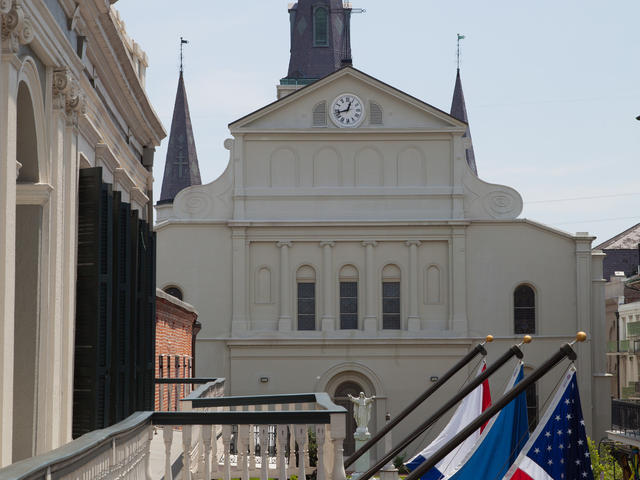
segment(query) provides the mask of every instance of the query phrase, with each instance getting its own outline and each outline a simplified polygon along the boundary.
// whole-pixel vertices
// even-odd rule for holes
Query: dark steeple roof
[[[197,155],[184,82],[183,74],[181,70],[176,96],[170,134],[160,200],[159,204],[172,202],[179,191],[191,185],[201,185],[201,180]]]
[[[285,84],[306,84],[329,75],[344,66],[352,63],[351,58],[350,28],[351,14],[351,8],[344,8],[342,0],[300,0],[289,9],[291,32],[291,53],[288,74],[280,83]],[[328,14],[325,21],[325,14]]]
[[[458,67],[457,72],[456,80],[450,113],[453,117],[468,124],[468,120],[460,73],[460,69]],[[477,176],[477,170],[474,152],[470,130],[470,127],[467,127],[467,130],[463,137],[468,137],[469,141],[469,148],[466,149],[466,157],[468,165]]]

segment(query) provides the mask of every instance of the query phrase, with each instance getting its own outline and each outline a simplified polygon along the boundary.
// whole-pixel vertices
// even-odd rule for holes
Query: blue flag
[[[456,472],[444,478],[454,480],[476,480],[481,479],[488,480],[501,479],[518,456],[522,448],[529,438],[526,393],[524,392],[511,402],[494,417],[483,433],[475,449],[468,455],[466,460]],[[524,378],[522,365],[520,365],[515,378],[514,385]]]

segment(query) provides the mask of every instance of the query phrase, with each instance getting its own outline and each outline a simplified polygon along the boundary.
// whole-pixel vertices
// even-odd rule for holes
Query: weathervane
[[[459,71],[460,67],[460,40],[466,39],[465,38],[465,36],[458,33],[457,36],[457,68]]]
[[[184,71],[183,70],[183,48],[184,44],[188,44],[189,43],[188,40],[183,39],[183,37],[180,37],[180,72]]]

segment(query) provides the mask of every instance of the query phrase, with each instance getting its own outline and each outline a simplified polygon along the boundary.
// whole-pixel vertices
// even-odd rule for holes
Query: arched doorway
[[[347,410],[346,421],[346,437],[344,441],[344,455],[347,457],[351,455],[355,452],[355,443],[354,434],[357,427],[353,414],[354,410],[354,405],[349,399],[348,394],[356,397],[364,390],[361,385],[353,381],[345,381],[336,388],[334,396],[334,403],[343,407]]]
[[[35,455],[36,426],[38,337],[40,326],[40,280],[43,207],[29,202],[23,203],[20,194],[21,186],[38,183],[40,179],[38,164],[38,138],[31,94],[26,84],[21,82],[18,89],[17,101],[16,138],[16,159],[22,165],[17,179],[16,230],[15,271],[14,377],[13,386],[13,462]]]

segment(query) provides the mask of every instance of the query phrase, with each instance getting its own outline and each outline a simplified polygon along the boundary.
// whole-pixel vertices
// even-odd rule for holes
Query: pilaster
[[[591,244],[593,238],[584,232],[578,232],[575,237],[576,253],[576,321],[573,331],[566,332],[569,336],[578,331],[583,331],[587,333],[587,342],[590,347],[582,349],[582,354],[577,357],[577,374],[581,392],[585,398],[592,399],[592,350],[594,330],[591,321],[591,313],[592,275],[591,269],[592,265]],[[586,406],[584,414],[587,430],[590,434],[593,425],[594,413],[592,404],[590,409]]]
[[[466,266],[467,262],[466,253],[466,228],[462,227],[457,227],[452,229],[450,244],[451,248],[451,253],[450,251],[452,279],[451,283],[452,287],[452,299],[451,303],[452,311],[450,329],[457,334],[466,335],[468,330],[468,324],[466,304],[467,304],[467,296],[466,292],[467,282]]]
[[[20,63],[13,53],[6,50],[6,41],[3,34],[2,47],[3,52],[0,63],[0,467],[10,464],[12,460],[13,381],[14,361],[15,256],[16,196],[17,163],[16,155],[17,87],[17,74]]]
[[[247,235],[246,228],[242,227],[234,227],[232,230],[233,279],[232,292],[233,302],[232,325],[232,333],[241,332],[245,332],[249,330],[249,324],[246,311],[247,299]]]
[[[291,277],[289,269],[289,249],[292,245],[292,242],[288,241],[280,241],[276,244],[280,251],[280,312],[278,326],[278,331],[292,331],[291,299]]]
[[[330,241],[323,241],[319,243],[323,250],[322,254],[323,268],[322,274],[323,284],[323,313],[321,321],[321,331],[331,331],[336,329],[336,323],[335,304],[334,295],[335,291],[333,269],[333,248],[336,242]]]
[[[406,244],[409,248],[409,279],[408,283],[409,291],[409,310],[407,328],[410,331],[419,331],[421,328],[421,321],[418,312],[418,272],[419,268],[418,261],[417,248],[420,246],[421,242],[417,240],[406,241]]]
[[[377,242],[372,240],[367,240],[362,242],[362,244],[365,248],[365,273],[364,277],[365,285],[365,305],[364,328],[365,331],[377,331],[378,327],[376,301],[376,288],[379,283],[376,278],[374,267],[374,247],[377,246]]]

